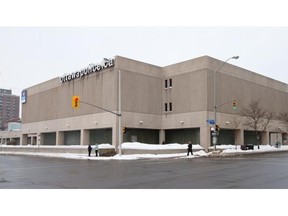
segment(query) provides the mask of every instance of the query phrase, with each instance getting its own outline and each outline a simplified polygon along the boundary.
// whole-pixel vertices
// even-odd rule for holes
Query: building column
[[[42,143],[43,138],[41,133],[37,133],[37,139],[36,137],[37,141],[37,145],[41,145]]]
[[[287,133],[282,133],[282,143],[283,145],[287,145],[287,136],[288,138]]]
[[[20,145],[27,145],[28,139],[28,135],[26,134],[22,134],[20,137]]]
[[[211,138],[211,130],[209,125],[204,125],[206,126],[200,127],[200,145],[204,148],[207,153],[208,151],[209,146],[210,148]]]
[[[264,131],[261,138],[261,144],[263,145],[270,144],[269,139],[269,131]]]
[[[56,134],[56,146],[59,145],[64,145],[64,132],[60,131],[57,131]]]
[[[89,130],[81,129],[80,142],[81,147],[83,145],[88,145],[89,143]],[[91,142],[90,144],[92,144]]]
[[[165,135],[165,130],[161,129],[159,131],[159,143],[162,144],[163,142],[164,140],[166,144]]]
[[[280,131],[277,136],[277,140],[282,146],[283,142],[283,135]]]
[[[242,129],[237,129],[239,130],[235,130],[235,145],[244,145],[244,130]]]
[[[44,145],[44,134],[42,132],[40,135],[40,145]]]

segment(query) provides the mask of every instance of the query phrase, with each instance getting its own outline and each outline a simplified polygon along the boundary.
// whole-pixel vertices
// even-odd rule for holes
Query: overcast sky
[[[230,63],[283,82],[288,83],[288,63],[287,59],[288,53],[288,27],[282,27],[68,27],[0,27],[0,80],[2,88],[12,89],[15,94],[20,94],[21,90],[36,84],[88,66],[88,64],[101,62],[104,57],[109,58],[118,55],[142,61],[160,66],[164,66],[205,55],[211,56],[224,61],[235,54],[241,57],[237,60],[229,60]]]
[[[14,94],[20,95],[21,90],[59,76],[85,67],[92,63],[99,63],[104,58],[110,58],[118,55],[160,66],[165,66],[201,56],[207,55],[224,61],[235,54],[241,57],[237,60],[229,60],[230,63],[283,82],[288,83],[288,59],[288,28],[285,24],[283,15],[287,14],[281,0],[274,0],[272,5],[268,0],[256,1],[244,0],[233,5],[227,0],[211,1],[213,0],[191,1],[182,0],[174,1],[169,0],[163,1],[141,1],[123,0],[98,1],[82,0],[81,4],[76,1],[53,0],[47,1],[26,0],[28,1],[10,0],[0,6],[0,88],[12,89]]]

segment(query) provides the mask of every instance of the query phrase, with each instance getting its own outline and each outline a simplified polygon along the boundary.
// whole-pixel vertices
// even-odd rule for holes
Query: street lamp
[[[217,125],[216,116],[216,112],[217,108],[216,101],[216,72],[217,72],[231,59],[237,59],[240,57],[238,56],[234,56],[229,58],[218,68],[218,69],[214,71],[214,107],[213,105],[214,109],[214,128],[213,139],[214,151],[216,151],[217,138],[216,131],[216,123]]]

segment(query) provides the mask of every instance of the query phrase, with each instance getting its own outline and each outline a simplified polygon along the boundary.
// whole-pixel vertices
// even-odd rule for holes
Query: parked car
[[[243,144],[245,145],[241,145],[241,150],[254,150],[254,144]]]

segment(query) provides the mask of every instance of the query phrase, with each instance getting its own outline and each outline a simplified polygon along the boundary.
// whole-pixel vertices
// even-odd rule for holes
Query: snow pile
[[[263,152],[280,151],[286,151],[288,150],[288,146],[285,145],[284,147],[283,145],[279,148],[274,147],[276,146],[266,145],[259,145],[259,150],[257,145],[254,146],[254,150],[241,150],[241,147],[239,146],[237,146],[237,150],[235,146],[226,145],[226,148],[224,148],[225,146],[224,144],[222,147],[223,150],[222,153],[236,153],[243,152],[241,153],[248,152],[246,153],[257,152]],[[218,145],[217,148],[218,150]]]
[[[136,142],[126,142],[121,145],[122,149],[132,149],[149,150],[161,150],[178,149],[187,149],[187,145],[189,144],[180,144],[176,143],[170,144],[162,144],[164,145],[158,144],[147,144]],[[199,144],[193,144],[193,150],[197,149],[198,150],[203,150],[203,146],[202,148]]]
[[[136,142],[129,143],[127,142],[122,144],[122,149],[152,150],[181,150],[182,153],[177,153],[163,154],[165,153],[158,154],[154,153],[144,154],[134,154],[124,155],[126,154],[112,156],[108,157],[95,157],[93,154],[90,158],[87,154],[71,153],[49,153],[33,152],[13,151],[15,152],[2,151],[2,147],[0,153],[1,154],[24,155],[37,156],[72,159],[93,160],[129,160],[146,159],[150,159],[177,158],[190,158],[205,157],[213,155],[214,150],[207,153],[204,150],[200,145],[196,144],[193,145],[193,155],[187,156],[186,150],[183,154],[183,149],[187,150],[187,144],[163,144],[165,145],[157,144],[147,144]],[[251,153],[271,152],[276,151],[288,151],[288,145],[283,145],[279,148],[269,145],[261,145],[259,150],[257,145],[254,146],[254,150],[241,150],[240,146],[230,145],[217,145],[216,148],[218,156],[223,155],[223,156],[227,155]],[[114,147],[110,144],[98,144],[99,149],[114,149]],[[58,148],[83,148],[87,149],[87,146],[56,146]],[[13,146],[13,148],[18,148],[20,149],[26,146]],[[42,148],[51,148],[55,146],[40,146]],[[214,148],[213,146],[208,148],[211,150]],[[35,148],[39,146],[28,146]],[[94,147],[94,145],[91,146]]]

